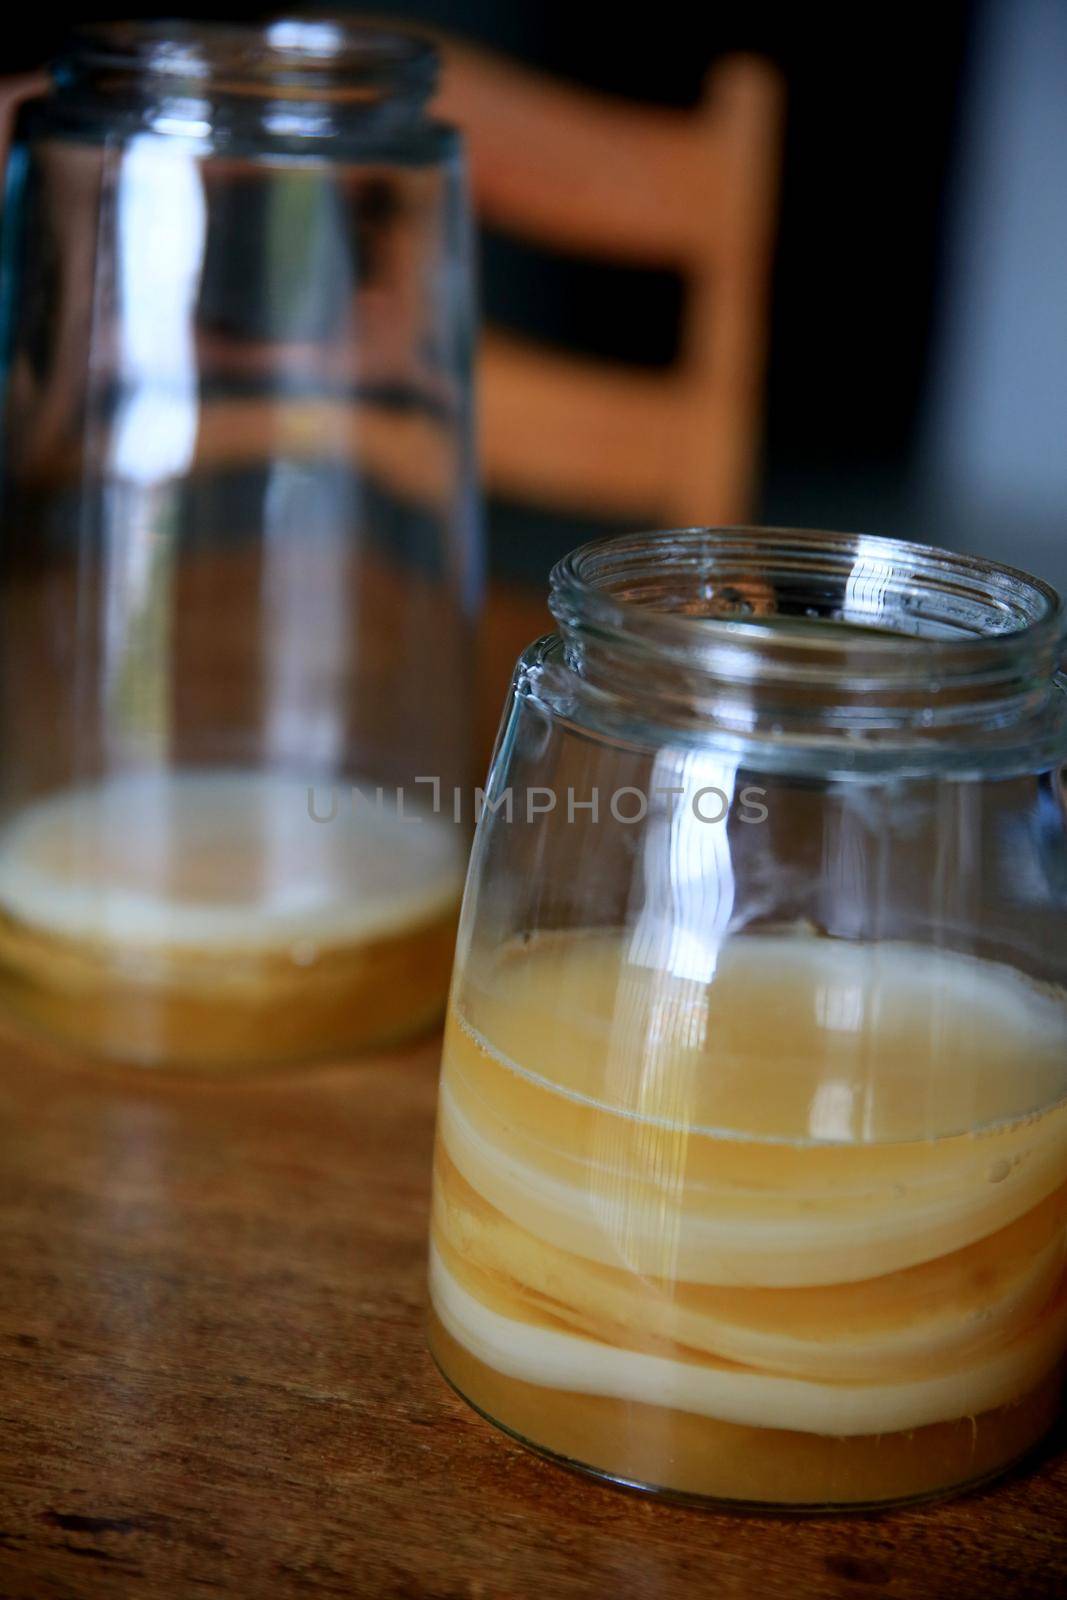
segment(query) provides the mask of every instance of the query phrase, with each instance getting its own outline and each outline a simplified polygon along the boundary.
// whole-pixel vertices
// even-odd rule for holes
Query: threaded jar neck
[[[552,572],[550,606],[561,627],[568,664],[592,689],[617,700],[629,698],[663,721],[706,723],[741,734],[769,732],[787,739],[954,740],[984,736],[1040,718],[1054,693],[1065,628],[1064,608],[1054,589],[1022,572],[948,551],[876,537],[741,527],[626,536],[583,546],[561,561]]]
[[[168,117],[159,131],[180,133],[197,122],[226,123],[229,118],[265,117],[269,126],[271,106],[281,108],[286,135],[334,133],[340,118],[390,129],[419,121],[436,84],[439,55],[426,37],[364,22],[308,16],[245,24],[180,20],[107,22],[78,29],[54,66],[56,96],[73,115],[107,114],[107,108],[164,105]]]

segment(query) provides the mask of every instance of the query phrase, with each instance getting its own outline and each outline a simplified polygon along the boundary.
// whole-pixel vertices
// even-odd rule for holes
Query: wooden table
[[[424,1256],[437,1046],[433,1040],[403,1054],[230,1083],[177,1083],[95,1072],[7,1045],[0,1050],[0,1347],[4,1353],[0,1472],[0,1595],[5,1600],[158,1600],[355,1597],[359,1600],[653,1600],[694,1597],[996,1600],[1067,1595],[1067,1462],[1052,1453],[1028,1472],[960,1501],[874,1517],[795,1520],[683,1510],[574,1476],[527,1453],[472,1414],[442,1383],[423,1348]]]

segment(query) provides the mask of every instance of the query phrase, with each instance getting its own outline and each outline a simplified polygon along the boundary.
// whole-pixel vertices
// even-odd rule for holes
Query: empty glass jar
[[[1065,614],[1054,592],[1024,574],[944,552],[877,538],[735,529],[621,538],[582,548],[554,570],[551,603],[561,631],[532,645],[518,664],[471,861],[443,1056],[431,1265],[433,1350],[445,1375],[481,1412],[538,1449],[612,1479],[681,1495],[807,1509],[912,1500],[985,1478],[1025,1452],[1054,1419],[1067,1334],[1067,878],[1062,765],[1067,758],[1064,682],[1056,675]]]
[[[23,108],[9,164],[4,231],[3,344],[6,377],[0,572],[0,1001],[24,1020],[89,1051],[149,1065],[241,1066],[374,1044],[425,1026],[444,1003],[466,843],[459,828],[433,811],[434,786],[465,782],[470,740],[469,646],[482,577],[470,447],[471,291],[463,158],[456,135],[427,116],[436,56],[425,41],[352,23],[280,20],[261,27],[178,23],[111,24],[87,32],[57,66],[53,91]]]

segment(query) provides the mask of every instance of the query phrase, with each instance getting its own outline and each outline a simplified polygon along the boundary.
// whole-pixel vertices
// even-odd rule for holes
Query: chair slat
[[[681,265],[706,248],[707,214],[715,211],[716,160],[715,141],[689,112],[641,107],[565,85],[470,48],[450,44],[445,47],[442,87],[438,105],[443,115],[470,129],[472,183],[477,209],[487,221],[510,232],[571,250],[635,261]]]
[[[482,427],[481,450],[489,488],[518,499],[620,517],[662,514],[667,508],[664,488],[674,473],[684,409],[690,397],[672,374],[637,372],[552,351],[513,337],[489,331],[483,341],[481,356]]]

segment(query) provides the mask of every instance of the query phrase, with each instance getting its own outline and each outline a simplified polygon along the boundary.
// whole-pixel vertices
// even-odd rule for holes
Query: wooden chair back
[[[490,328],[481,350],[481,451],[487,486],[511,499],[624,519],[654,517],[677,525],[742,521],[750,512],[758,456],[784,93],[776,70],[750,55],[725,58],[711,69],[702,101],[693,111],[643,107],[561,84],[470,46],[446,41],[439,110],[468,134],[474,202],[481,219],[497,228],[567,252],[678,270],[686,288],[677,360],[668,370],[646,370],[566,354]]]

